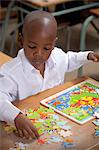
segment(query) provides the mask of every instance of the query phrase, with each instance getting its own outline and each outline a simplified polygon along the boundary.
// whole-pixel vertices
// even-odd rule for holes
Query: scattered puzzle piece
[[[60,136],[64,137],[64,138],[69,136],[72,135],[71,131],[67,130],[69,131],[66,131],[62,130],[58,132]]]
[[[99,119],[99,112],[96,112],[92,115]]]
[[[31,121],[36,128],[37,128],[39,135],[46,134],[47,132],[48,138],[42,138],[40,137],[37,141],[38,144],[42,144],[54,142],[56,143],[58,142],[62,142],[64,137],[70,136],[71,134],[70,129],[71,131],[71,126],[67,125],[68,122],[65,120],[60,119],[59,115],[58,115],[51,109],[46,108],[42,106],[40,107],[35,109],[31,109],[31,108],[27,110],[24,110],[24,114],[26,114],[26,115]],[[9,126],[5,125],[7,126],[4,126],[5,131],[10,133],[14,131],[15,129],[16,131],[15,127]],[[55,137],[54,134],[52,137],[52,133],[53,134],[55,133]],[[60,134],[60,138],[59,136]]]

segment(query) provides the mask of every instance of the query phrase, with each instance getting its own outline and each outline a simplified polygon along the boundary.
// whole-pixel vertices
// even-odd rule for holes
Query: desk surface
[[[54,5],[60,4],[66,2],[73,1],[75,0],[25,0],[28,2],[38,7],[48,7]]]
[[[2,52],[0,52],[0,65],[4,64],[6,62],[12,59],[11,57],[7,55]]]
[[[99,8],[95,8],[97,9],[90,9],[90,12],[95,15],[99,17]]]
[[[79,125],[66,118],[65,118],[68,122],[71,127],[72,125],[72,137],[76,143],[76,147],[72,149],[75,150],[87,150],[89,147],[97,145],[99,141],[98,142],[98,138],[94,137],[95,127],[91,120],[87,123],[83,125]],[[31,141],[23,139],[20,138],[14,135],[14,133],[7,135],[5,131],[2,129],[1,130],[1,136],[2,138],[0,139],[1,143],[1,149],[3,150],[7,150],[9,146],[10,147],[13,147],[15,142],[31,143],[30,144],[27,150],[50,150],[52,148],[54,150],[63,150],[61,146],[61,143],[55,143],[40,145],[35,142],[37,141]],[[41,93],[34,96],[32,96],[20,102],[18,106],[20,109],[29,108],[36,108],[40,106],[40,101],[43,99],[67,88],[73,86],[73,85],[85,80],[89,78],[87,77],[83,77],[76,80],[70,82],[64,83],[66,84],[61,85],[49,90],[47,90]],[[98,150],[98,146],[97,149],[89,149],[92,150]],[[2,128],[2,124],[1,123],[1,128]]]

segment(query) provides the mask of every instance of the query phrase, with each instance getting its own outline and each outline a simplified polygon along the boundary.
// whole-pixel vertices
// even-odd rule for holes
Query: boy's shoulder
[[[66,54],[61,48],[55,47],[52,52],[52,56],[56,58],[62,57],[66,57]]]
[[[10,73],[16,71],[14,70],[19,70],[17,69],[21,67],[21,61],[19,56],[16,57],[2,65],[0,69],[0,71],[2,71],[6,73]]]
[[[52,52],[54,54],[61,54],[62,55],[66,53],[60,48],[56,47],[55,47],[54,48]]]

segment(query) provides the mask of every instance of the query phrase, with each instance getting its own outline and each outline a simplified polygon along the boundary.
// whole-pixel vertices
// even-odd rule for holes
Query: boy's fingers
[[[25,138],[28,139],[29,139],[30,136],[28,132],[24,129],[22,131]]]
[[[89,53],[88,55],[88,59],[94,61],[95,62],[99,62],[99,55],[94,53]]]
[[[98,62],[99,60],[99,55],[96,56],[97,60]]]
[[[34,138],[38,138],[39,136],[39,135],[36,128],[35,128],[29,119],[27,118],[22,114],[20,114],[20,117],[18,116],[15,121],[15,123],[19,136],[21,137],[25,136],[27,138],[31,137]]]
[[[97,56],[96,54],[92,53],[89,55],[89,60],[91,60],[95,62],[97,62],[98,61]]]
[[[99,61],[99,55],[95,54],[93,55],[91,56],[93,56],[93,60],[96,62]]]
[[[99,60],[95,57],[97,56],[92,55],[92,60],[96,62],[97,61]]]
[[[31,129],[34,134],[35,134],[36,138],[39,138],[39,135],[36,128],[33,126],[32,125]]]
[[[22,131],[18,129],[17,128],[18,134],[21,138],[22,137],[24,136]]]
[[[27,132],[28,132],[30,137],[34,139],[36,139],[37,138],[35,134],[31,129],[30,127],[28,130],[27,128]]]

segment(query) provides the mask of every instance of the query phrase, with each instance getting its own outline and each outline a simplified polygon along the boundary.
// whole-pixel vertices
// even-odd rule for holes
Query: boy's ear
[[[56,42],[58,39],[58,37],[56,37]]]
[[[23,38],[22,33],[19,33],[18,38],[18,44],[20,49],[23,48]]]

